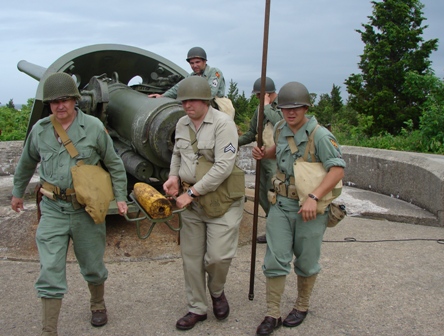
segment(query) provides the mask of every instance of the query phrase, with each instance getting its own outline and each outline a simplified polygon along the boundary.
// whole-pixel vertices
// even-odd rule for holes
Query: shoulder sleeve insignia
[[[236,153],[236,149],[232,144],[231,142],[229,145],[224,148],[224,153],[226,153],[230,151],[234,153]]]
[[[330,139],[331,144],[336,148],[338,148],[339,147],[336,141],[332,139]]]
[[[215,75],[218,79],[220,76],[219,72],[216,72]]]

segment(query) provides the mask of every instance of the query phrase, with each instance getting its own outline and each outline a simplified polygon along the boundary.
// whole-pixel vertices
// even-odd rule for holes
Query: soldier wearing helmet
[[[211,91],[207,81],[203,77],[191,76],[180,82],[177,93],[177,99],[181,101],[187,115],[181,118],[176,125],[175,141],[168,180],[163,185],[164,191],[170,195],[178,195],[176,205],[180,208],[188,207],[181,214],[183,226],[180,232],[181,247],[188,306],[188,313],[177,321],[176,328],[180,330],[191,330],[196,323],[207,319],[207,287],[211,297],[214,315],[219,321],[227,318],[230,311],[225,292],[225,283],[231,261],[236,253],[240,222],[243,214],[243,197],[233,200],[223,214],[215,218],[209,215],[200,202],[203,197],[212,192],[218,193],[222,187],[221,185],[230,175],[235,165],[238,148],[238,137],[235,123],[226,113],[220,113],[210,105]],[[199,171],[204,164],[210,167],[208,171]],[[244,180],[239,187],[244,191]],[[203,176],[198,180],[196,176]]]
[[[36,234],[36,239],[41,267],[35,287],[42,302],[42,335],[57,335],[57,323],[63,297],[67,291],[66,270],[66,254],[70,239],[73,241],[74,251],[83,276],[87,282],[91,295],[91,325],[98,327],[107,324],[107,316],[104,298],[104,283],[108,275],[103,259],[106,243],[106,232],[105,223],[97,225],[85,209],[77,202],[70,168],[76,165],[77,160],[83,160],[85,164],[96,164],[101,160],[110,172],[115,197],[120,214],[124,215],[127,211],[126,197],[127,187],[126,173],[122,161],[113,148],[113,144],[101,121],[97,118],[83,113],[76,105],[76,101],[81,97],[76,84],[72,77],[65,73],[54,73],[46,78],[43,88],[43,102],[48,105],[55,121],[63,127],[79,153],[78,157],[72,158],[64,146],[49,117],[39,120],[33,127],[27,138],[14,175],[11,205],[12,209],[17,212],[24,210],[23,197],[25,190],[39,163],[39,170],[42,198],[38,205],[41,213]]]
[[[214,67],[210,67],[207,63],[207,55],[204,49],[200,47],[193,47],[188,51],[186,60],[190,65],[190,66],[193,71],[187,76],[199,76],[205,78],[209,84],[211,89],[211,98],[219,97],[221,98],[225,96],[225,80],[222,73],[220,69]],[[177,99],[177,92],[179,84],[178,82],[177,84],[161,95],[157,94],[152,94],[148,97],[168,97],[173,99]]]
[[[269,335],[282,324],[287,327],[296,327],[304,321],[309,307],[309,301],[317,275],[321,269],[319,262],[322,241],[328,220],[328,207],[321,213],[317,212],[317,203],[343,178],[345,163],[342,157],[341,150],[335,138],[326,128],[319,126],[314,116],[306,115],[311,104],[309,92],[305,86],[298,82],[289,82],[282,87],[278,94],[278,105],[285,119],[275,126],[274,132],[275,145],[270,147],[253,148],[253,157],[258,160],[275,158],[277,163],[277,171],[273,181],[275,192],[270,198],[272,203],[266,223],[267,247],[262,269],[266,279],[266,292],[267,310],[266,317],[257,329],[257,335]],[[296,159],[304,156],[310,136],[315,129],[314,138],[314,153],[308,154],[306,162],[321,162],[327,173],[320,185],[306,195],[297,194],[293,165]],[[297,297],[293,309],[282,323],[280,307],[281,297],[284,292],[286,277],[290,272],[294,255],[294,271],[297,276]]]
[[[280,110],[277,106],[278,103],[276,89],[274,81],[270,78],[266,76],[265,83],[264,110],[263,123],[263,137],[262,135],[263,142],[266,147],[273,145],[274,143],[272,135],[274,125],[283,118]],[[260,160],[261,169],[260,170],[259,202],[267,217],[270,206],[267,196],[268,190],[272,189],[271,179],[276,170],[276,160]],[[238,143],[241,146],[248,144],[257,140],[258,126],[258,118],[259,106],[255,112],[250,122],[249,130],[240,136]],[[261,90],[261,78],[258,78],[254,83],[252,93],[259,97]],[[266,243],[266,235],[257,236],[257,243]]]

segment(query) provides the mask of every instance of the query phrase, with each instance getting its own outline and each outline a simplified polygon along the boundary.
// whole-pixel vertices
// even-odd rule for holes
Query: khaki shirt
[[[195,133],[196,131],[193,124],[188,116],[181,117],[176,126],[175,140],[169,176],[179,176],[182,181],[192,184],[198,193],[202,195],[215,190],[230,174],[235,164],[238,147],[238,136],[236,127],[234,122],[228,115],[209,106],[209,109],[199,129],[196,134],[198,153],[195,153],[190,139],[190,127]],[[196,165],[199,155],[203,155],[209,161],[214,163],[212,167],[204,176],[200,181],[196,181]]]
[[[202,75],[200,75],[207,80],[211,88],[211,94],[212,98],[217,97],[225,97],[225,82],[224,77],[221,71],[217,68],[211,67],[207,64],[205,69]],[[178,98],[177,97],[177,90],[180,83],[179,82],[163,94],[162,96],[174,99]],[[193,76],[200,76],[194,72],[191,72],[186,78]]]
[[[39,173],[41,181],[45,181],[62,189],[73,188],[72,177],[70,168],[76,164],[77,160],[83,160],[85,164],[95,165],[101,159],[110,173],[116,201],[126,201],[127,187],[126,173],[121,159],[115,152],[112,141],[103,124],[98,118],[88,115],[77,109],[77,116],[66,132],[79,153],[76,158],[71,158],[64,145],[57,141],[52,123],[48,117],[39,120],[33,127],[27,139],[21,156],[14,174],[14,187],[12,193],[15,197],[22,198],[26,188],[39,162]]]

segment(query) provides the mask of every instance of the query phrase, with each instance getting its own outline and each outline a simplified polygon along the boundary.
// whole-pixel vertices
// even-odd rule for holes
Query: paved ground
[[[328,229],[324,238],[321,263],[324,268],[318,278],[312,298],[310,312],[305,322],[295,329],[281,328],[273,335],[443,335],[442,313],[444,309],[444,228],[414,224],[433,222],[433,216],[416,207],[389,197],[365,193],[348,188],[342,197],[351,214],[335,228]],[[254,299],[249,301],[251,253],[251,230],[253,203],[249,200],[246,204],[237,257],[233,262],[225,292],[231,305],[231,315],[226,321],[218,322],[209,310],[209,320],[198,324],[192,331],[182,332],[175,330],[175,321],[186,313],[181,259],[176,234],[161,225],[156,226],[151,237],[143,241],[136,237],[134,224],[126,223],[117,216],[109,217],[106,258],[110,276],[106,286],[106,300],[109,313],[109,323],[102,328],[93,328],[89,323],[88,298],[87,287],[80,274],[71,251],[67,255],[69,261],[67,273],[69,290],[63,302],[59,330],[60,335],[228,335],[254,335],[257,326],[262,320],[265,313],[265,280],[260,268],[266,245],[257,245],[255,264]],[[40,270],[34,242],[35,210],[29,202],[28,210],[20,215],[10,214],[5,203],[0,213],[0,335],[40,335],[40,303],[32,286]],[[281,311],[284,317],[291,310],[296,294],[296,278],[293,273],[288,279]],[[260,215],[258,219],[259,233],[264,231],[264,220]],[[250,199],[255,191],[247,189]]]

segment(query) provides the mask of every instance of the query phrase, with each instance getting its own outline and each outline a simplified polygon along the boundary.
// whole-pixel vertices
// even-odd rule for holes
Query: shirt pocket
[[[41,159],[40,166],[42,173],[42,177],[52,177],[54,173],[54,165],[56,164],[55,155],[53,152],[42,152],[41,155]]]
[[[194,151],[191,144],[189,140],[180,138],[178,139],[176,139],[176,144],[175,142],[176,147],[179,151],[181,154],[185,154],[194,153]]]
[[[200,155],[204,155],[208,160],[213,161],[214,161],[214,152],[215,140],[200,140],[197,147],[198,147],[198,151]]]
[[[76,162],[81,160],[85,163],[84,164],[92,165],[96,165],[100,158],[95,151],[91,148],[79,148],[79,154],[76,158]]]

